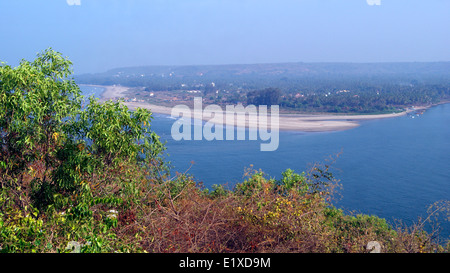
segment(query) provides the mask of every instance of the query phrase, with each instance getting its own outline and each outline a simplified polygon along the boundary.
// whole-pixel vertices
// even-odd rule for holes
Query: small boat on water
[[[425,110],[424,109],[422,110],[417,110],[413,112],[409,113],[408,112],[408,116],[412,118],[416,117],[420,117],[419,116],[424,114]]]

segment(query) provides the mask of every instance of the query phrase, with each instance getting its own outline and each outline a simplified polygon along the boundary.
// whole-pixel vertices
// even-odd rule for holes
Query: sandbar
[[[322,132],[329,131],[338,131],[351,129],[359,126],[361,121],[377,119],[390,118],[402,116],[413,110],[408,110],[398,113],[366,115],[353,115],[345,114],[341,115],[325,114],[280,114],[279,117],[278,126],[279,130],[286,131]],[[172,111],[171,107],[164,106],[146,103],[146,102],[128,101],[123,103],[131,110],[135,110],[137,108],[142,108],[149,109],[151,112],[156,113],[171,115]],[[130,88],[127,87],[115,85],[113,86],[98,86],[106,89],[101,96],[101,100],[113,100],[125,97],[124,93]],[[233,125],[245,124],[246,127],[257,128],[258,124],[249,120],[248,115],[245,115],[245,122],[242,121],[238,122],[237,117],[235,119]],[[214,122],[211,119],[212,116],[207,115],[202,120]],[[414,110],[423,109],[427,107],[416,107]],[[268,126],[270,130],[270,119],[269,117]],[[192,118],[194,117],[192,111]],[[225,118],[223,123],[225,125]]]

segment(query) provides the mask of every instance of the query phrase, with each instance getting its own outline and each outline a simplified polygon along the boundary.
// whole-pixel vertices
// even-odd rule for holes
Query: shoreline
[[[360,115],[341,114],[336,115],[330,114],[279,114],[279,131],[285,131],[321,132],[339,131],[351,129],[360,126],[361,122],[367,120],[390,118],[402,116],[414,111],[427,109],[434,105],[416,107],[399,113],[370,115],[366,114]],[[123,93],[130,89],[127,87],[117,86],[88,85],[106,89],[102,92],[100,101],[113,100],[125,97]],[[171,107],[157,105],[144,102],[123,102],[130,110],[134,110],[137,108],[143,108],[151,110],[154,113],[164,114],[170,116],[172,111]],[[246,114],[245,127],[250,128],[259,126],[257,123],[250,123]],[[209,115],[207,118],[203,116],[203,120],[206,121],[213,122],[214,121],[209,119],[213,116]],[[236,117],[233,125],[238,127],[239,122]],[[194,118],[192,109],[191,119]],[[222,125],[227,125],[225,121]],[[241,120],[239,121],[243,123],[245,121]]]

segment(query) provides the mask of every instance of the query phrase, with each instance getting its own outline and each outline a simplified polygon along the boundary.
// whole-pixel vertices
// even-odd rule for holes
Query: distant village
[[[215,83],[211,82],[205,90],[205,84],[197,84],[197,89],[189,89],[188,84],[181,84],[179,90],[169,90],[153,91],[143,87],[138,87],[130,88],[122,99],[126,102],[144,102],[170,106],[178,104],[188,104],[192,102],[194,97],[198,97],[201,96],[206,104],[227,104],[244,104],[248,103],[247,92],[241,87],[227,90],[216,87]],[[312,93],[306,93],[296,92],[298,93],[281,94],[280,99],[284,100],[305,98],[309,96],[317,96],[320,94]],[[352,92],[349,90],[345,89],[326,93],[320,95],[327,97],[333,94],[348,94]],[[356,93],[353,97],[360,97]]]

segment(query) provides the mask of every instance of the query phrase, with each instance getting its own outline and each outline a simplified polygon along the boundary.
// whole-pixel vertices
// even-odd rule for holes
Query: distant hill
[[[357,113],[391,113],[412,105],[428,105],[450,100],[450,62],[414,62],[410,63],[294,63],[215,65],[169,66],[152,66],[117,68],[102,73],[79,75],[76,79],[77,83],[107,85],[118,84],[129,87],[138,87],[133,94],[141,99],[157,103],[162,100],[167,103],[183,99],[189,101],[194,94],[200,92],[205,99],[214,104],[243,102],[249,104],[265,101],[262,94],[268,90],[275,94],[274,99],[283,109],[308,112]],[[149,92],[157,92],[152,97]]]
[[[167,84],[178,84],[184,81],[191,82],[206,83],[212,81],[221,81],[242,83],[246,81],[251,82],[257,80],[267,81],[268,79],[272,80],[327,79],[341,79],[346,78],[350,79],[390,78],[424,80],[431,79],[445,79],[450,77],[450,62],[415,62],[393,63],[300,63],[249,64],[205,65],[167,66],[150,66],[115,68],[102,73],[77,75],[75,79],[80,83],[113,84],[121,84],[127,86],[145,86],[149,81]]]

